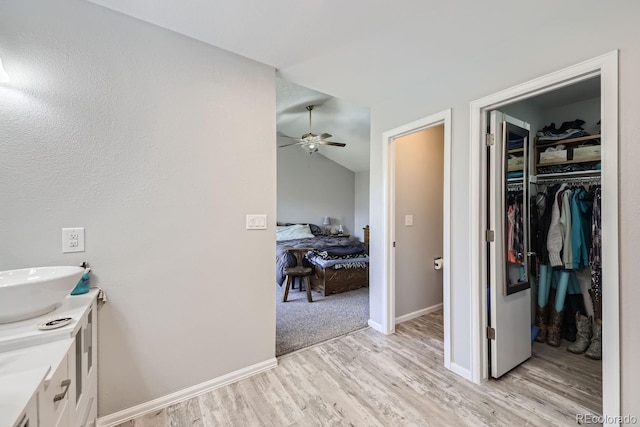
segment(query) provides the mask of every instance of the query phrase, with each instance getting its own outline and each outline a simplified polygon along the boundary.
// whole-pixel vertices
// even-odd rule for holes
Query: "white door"
[[[487,147],[489,197],[487,245],[489,254],[488,261],[490,302],[489,307],[489,327],[491,376],[497,378],[531,357],[531,303],[529,275],[528,210],[529,124],[497,111],[491,111],[490,127],[493,143]]]

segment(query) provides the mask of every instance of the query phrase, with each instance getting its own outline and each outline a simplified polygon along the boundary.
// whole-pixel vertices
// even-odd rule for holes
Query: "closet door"
[[[528,174],[529,124],[494,110],[491,114],[491,132],[494,143],[488,147],[488,228],[488,262],[490,303],[489,308],[489,325],[491,377],[498,378],[531,356],[531,299],[528,272],[529,253],[528,232]],[[514,191],[508,194],[510,188],[521,188],[522,207],[518,210],[514,205]],[[514,141],[522,139],[522,149],[518,149]],[[517,160],[518,155],[522,155],[523,159]],[[517,169],[521,163],[521,174]]]

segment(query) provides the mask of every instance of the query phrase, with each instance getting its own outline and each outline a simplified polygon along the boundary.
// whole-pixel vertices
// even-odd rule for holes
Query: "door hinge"
[[[485,144],[487,147],[492,146],[495,144],[495,135],[490,133],[487,133],[485,136]]]
[[[493,230],[486,230],[485,237],[485,241],[488,242],[493,242],[495,238],[495,234]]]
[[[394,240],[393,245],[394,249],[396,247],[396,243]]]
[[[491,340],[495,340],[495,329],[491,327],[487,327],[487,339]]]

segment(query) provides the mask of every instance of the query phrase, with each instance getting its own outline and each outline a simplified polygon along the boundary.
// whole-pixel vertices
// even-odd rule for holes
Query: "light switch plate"
[[[262,230],[267,229],[267,214],[246,214],[246,230]]]
[[[81,252],[85,252],[84,228],[62,228],[62,253]]]
[[[405,226],[413,226],[413,215],[405,215]]]

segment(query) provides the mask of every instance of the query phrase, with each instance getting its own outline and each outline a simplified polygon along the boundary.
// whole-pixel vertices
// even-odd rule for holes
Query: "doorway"
[[[451,366],[450,351],[450,324],[449,311],[450,289],[450,190],[451,152],[451,110],[448,109],[383,133],[383,168],[385,172],[383,201],[385,206],[383,235],[384,239],[383,252],[384,286],[382,290],[383,312],[383,324],[377,324],[369,319],[369,325],[380,332],[387,334],[394,333],[397,320],[408,320],[408,318],[396,319],[396,254],[394,246],[396,239],[396,217],[395,202],[396,198],[395,189],[396,168],[395,163],[395,143],[397,139],[426,129],[443,126],[443,168],[442,221],[442,253],[438,254],[442,256],[442,295],[444,342],[444,363],[446,368],[456,371],[456,366]],[[404,216],[412,213],[402,213],[403,225],[406,218]],[[433,259],[428,259],[424,262],[433,263]]]
[[[620,372],[619,359],[620,351],[618,310],[619,306],[618,255],[618,182],[618,113],[617,109],[618,83],[618,55],[616,51],[610,53],[515,87],[486,97],[471,103],[471,176],[477,179],[471,189],[471,217],[475,219],[471,224],[472,287],[472,305],[473,343],[472,378],[477,384],[488,380],[488,344],[487,337],[488,315],[486,294],[487,258],[485,249],[488,226],[484,213],[487,209],[486,194],[487,179],[483,166],[486,162],[485,138],[487,126],[487,113],[513,103],[599,77],[601,82],[601,133],[602,141],[601,168],[602,204],[607,213],[602,219],[603,240],[602,251],[608,255],[602,259],[602,280],[608,284],[602,300],[603,345],[602,362],[603,414],[614,415],[620,414]]]
[[[441,258],[443,244],[442,239],[442,221],[444,135],[444,125],[438,125],[394,139],[395,175],[394,179],[395,211],[395,244],[396,324],[442,309],[442,271],[440,261],[437,268],[433,264]]]

